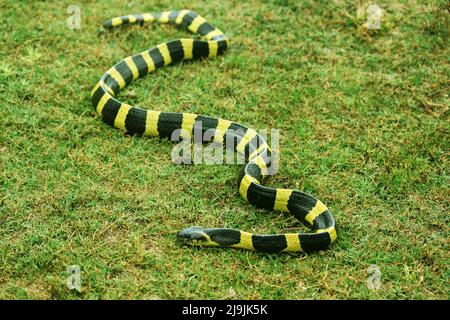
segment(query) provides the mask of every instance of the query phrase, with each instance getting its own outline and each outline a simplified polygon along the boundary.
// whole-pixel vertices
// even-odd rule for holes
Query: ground
[[[448,159],[449,136],[449,8],[446,1],[376,1],[382,10],[381,30],[366,28],[368,1],[200,1],[193,4],[182,1],[83,1],[31,2],[7,0],[0,4],[2,50],[0,54],[0,117],[3,127],[0,136],[0,299],[29,299],[218,299],[449,299],[449,215]],[[179,246],[175,241],[176,231],[192,225],[239,228],[251,232],[277,232],[304,227],[289,215],[254,209],[241,198],[234,180],[240,167],[231,165],[176,166],[171,163],[172,142],[129,136],[102,123],[91,107],[89,93],[102,74],[121,58],[171,39],[192,36],[167,24],[124,28],[108,34],[100,29],[104,20],[129,13],[152,12],[184,8],[196,10],[231,38],[231,50],[223,57],[164,68],[127,88],[119,97],[124,101],[157,110],[189,112],[227,118],[257,129],[280,129],[281,137],[280,171],[267,182],[272,186],[301,189],[317,196],[331,209],[337,222],[338,240],[326,251],[310,254],[267,254],[229,249],[204,249]],[[66,288],[67,266],[78,265],[81,270],[81,293]],[[70,30],[66,25],[68,5],[77,3],[81,14],[81,29]],[[368,284],[379,274],[379,289],[369,289]]]

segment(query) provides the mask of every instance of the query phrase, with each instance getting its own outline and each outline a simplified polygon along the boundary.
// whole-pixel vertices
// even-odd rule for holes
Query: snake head
[[[210,237],[205,233],[203,228],[196,226],[192,227],[190,227],[182,230],[177,233],[177,240],[184,244],[195,245],[207,245],[210,241]]]

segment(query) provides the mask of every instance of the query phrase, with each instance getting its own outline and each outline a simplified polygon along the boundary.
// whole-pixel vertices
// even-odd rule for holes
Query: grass
[[[5,299],[330,299],[449,299],[449,203],[448,170],[449,160],[449,8],[446,1],[376,1],[383,10],[380,31],[365,28],[367,2],[294,0],[238,1],[201,1],[192,6],[183,1],[98,1],[76,1],[81,10],[81,30],[70,30],[66,27],[67,7],[73,1],[33,2],[7,0],[0,4],[2,50],[0,54],[0,117],[3,127],[0,136],[0,298]],[[245,251],[180,247],[175,242],[175,232],[191,225],[233,227],[255,232],[276,232],[301,225],[290,216],[254,209],[242,201],[234,181],[240,168],[236,166],[174,166],[171,161],[171,142],[129,136],[102,123],[94,114],[88,94],[104,71],[124,57],[170,39],[189,36],[183,31],[166,25],[124,28],[112,33],[99,32],[102,21],[118,15],[185,8],[196,10],[231,37],[232,48],[224,57],[165,68],[125,89],[120,99],[157,110],[192,112],[234,120],[254,128],[278,128],[281,132],[281,168],[269,182],[273,186],[298,188],[317,195],[333,212],[338,224],[338,240],[328,251],[306,255],[271,255]],[[81,267],[81,293],[66,289],[66,267],[76,264]],[[381,287],[377,290],[367,289],[368,267],[374,263],[381,271]]]

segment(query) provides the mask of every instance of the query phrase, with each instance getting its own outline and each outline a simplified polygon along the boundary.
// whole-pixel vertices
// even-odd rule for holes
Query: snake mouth
[[[198,245],[207,242],[209,237],[208,237],[203,228],[196,226],[194,227],[190,227],[182,230],[177,233],[177,239],[180,243],[184,244],[193,245]]]

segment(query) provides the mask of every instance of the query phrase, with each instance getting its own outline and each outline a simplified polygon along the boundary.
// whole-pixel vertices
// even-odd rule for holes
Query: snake
[[[176,64],[186,60],[195,60],[218,57],[226,52],[230,45],[230,40],[223,32],[208,22],[202,16],[191,10],[176,10],[154,13],[132,14],[113,18],[104,22],[103,26],[106,31],[119,26],[152,23],[172,24],[197,35],[198,38],[183,38],[162,43],[142,52],[124,58],[104,73],[93,89],[91,94],[92,104],[97,114],[107,124],[123,131],[132,136],[145,136],[170,139],[177,130],[193,135],[195,129],[200,127],[202,132],[212,132],[210,141],[232,149],[233,152],[244,156],[245,160],[243,168],[237,177],[239,192],[243,199],[257,208],[280,212],[290,213],[311,230],[305,233],[295,232],[268,234],[258,234],[230,228],[219,228],[194,226],[186,228],[176,233],[176,239],[182,244],[197,246],[237,248],[269,253],[292,252],[312,252],[327,249],[337,236],[334,218],[329,209],[319,200],[307,193],[297,190],[271,187],[263,185],[264,180],[270,173],[272,151],[265,138],[255,130],[236,122],[210,116],[176,112],[165,112],[132,106],[117,99],[118,92],[136,80],[165,66]]]

